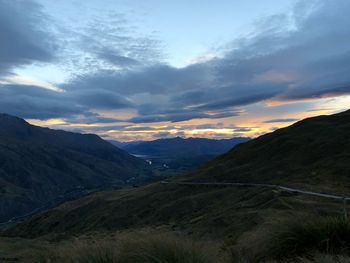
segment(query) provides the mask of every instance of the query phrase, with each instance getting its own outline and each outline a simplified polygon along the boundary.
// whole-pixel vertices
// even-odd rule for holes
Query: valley
[[[238,145],[226,153],[213,159],[203,166],[186,174],[168,177],[164,180],[134,187],[95,192],[76,200],[66,202],[52,209],[42,212],[14,225],[10,225],[3,229],[2,236],[6,246],[15,246],[10,242],[17,239],[21,242],[32,239],[39,243],[48,238],[48,244],[53,244],[59,240],[66,242],[73,242],[74,237],[84,238],[95,234],[105,241],[110,233],[118,233],[151,231],[159,234],[170,233],[196,240],[201,240],[226,244],[227,249],[251,249],[246,245],[252,234],[256,243],[261,242],[271,234],[270,229],[276,223],[295,218],[307,222],[308,218],[344,218],[344,197],[349,197],[348,162],[340,161],[349,159],[350,139],[348,129],[350,121],[350,110],[335,115],[314,117]],[[257,252],[256,257],[261,257],[264,252]],[[34,247],[31,253],[39,253]]]
[[[239,144],[249,141],[252,138],[239,137],[228,139],[223,139],[219,140],[202,138],[189,138],[185,139],[180,137],[161,139],[151,141],[145,141],[129,142],[122,143],[114,141],[111,141],[111,143],[135,156],[143,159],[150,164],[155,174],[162,176],[172,176],[182,174],[198,168],[207,162],[222,154],[223,154]]]

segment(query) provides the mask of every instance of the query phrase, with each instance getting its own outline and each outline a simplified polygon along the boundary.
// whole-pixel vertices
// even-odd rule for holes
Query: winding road
[[[237,182],[233,183],[229,183],[207,182],[175,182],[161,181],[161,184],[185,185],[190,186],[206,186],[227,187],[262,187],[278,189],[289,192],[298,193],[306,195],[310,195],[315,196],[327,198],[341,200],[346,201],[350,200],[350,197],[342,196],[326,193],[322,193],[293,188],[280,185],[271,184],[251,183],[241,183]]]
[[[344,201],[344,206],[349,199],[350,201],[350,197],[342,196],[337,195],[328,193],[322,193],[293,188],[280,185],[272,184],[253,183],[227,182],[222,183],[216,182],[176,182],[162,181],[159,183],[164,184],[191,186],[202,186],[225,187],[264,187],[269,188],[278,189],[289,192],[321,197],[326,198],[340,200]],[[47,211],[50,208],[54,207],[52,200],[51,202],[47,203],[51,205],[45,205],[41,207],[35,209],[29,213],[19,216],[12,218],[9,220],[4,222],[0,222],[0,226],[15,222],[24,218],[29,217],[39,212]],[[88,190],[84,189],[84,193],[81,197],[85,195],[90,194],[101,189]],[[58,205],[63,202],[68,200],[62,199],[54,205]]]

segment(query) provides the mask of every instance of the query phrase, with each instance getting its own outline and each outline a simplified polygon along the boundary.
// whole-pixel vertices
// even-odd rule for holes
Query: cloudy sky
[[[36,125],[87,133],[96,133],[105,138],[124,141],[143,140],[175,136],[194,137],[227,138],[237,136],[256,136],[290,124],[305,117],[338,112],[350,108],[350,4],[350,0],[245,0],[181,0],[175,1],[153,0],[63,0],[59,1],[43,0],[0,0],[0,111],[21,117]]]

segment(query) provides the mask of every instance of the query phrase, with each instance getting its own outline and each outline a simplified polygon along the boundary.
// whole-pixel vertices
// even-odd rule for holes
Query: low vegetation
[[[317,255],[312,258],[314,259],[300,259],[299,262],[302,263],[346,263],[350,262],[350,258],[346,256],[340,256],[322,255]]]
[[[350,221],[344,219],[339,217],[297,217],[295,218],[276,222],[265,228],[252,232],[241,238],[239,245],[227,248],[234,262],[241,262],[237,259],[245,258],[249,262],[264,262],[264,260],[276,260],[284,262],[312,262],[315,257],[315,262],[344,262],[345,257],[350,262],[347,256],[350,255]],[[305,257],[309,259],[301,260],[300,257]],[[320,254],[329,256],[314,256]],[[342,258],[338,255],[344,255]]]
[[[338,217],[329,217],[327,218],[298,219],[287,223],[280,226],[272,235],[269,249],[268,250],[268,254],[276,258],[292,257],[296,256],[305,255],[315,252],[320,252],[330,254],[349,254],[350,250],[350,222]]]
[[[132,234],[123,235],[116,240],[108,242],[100,242],[97,244],[90,244],[82,242],[76,242],[72,245],[63,247],[56,251],[45,254],[40,256],[40,262],[51,263],[71,262],[72,263],[128,263],[205,263],[224,262],[219,257],[217,252],[213,247],[206,244],[170,234],[138,233],[130,233]]]
[[[222,241],[218,240],[204,241],[195,240],[172,232],[146,229],[146,230],[110,233],[75,237],[67,240],[46,243],[46,251],[44,255],[39,248],[34,254],[34,258],[19,257],[19,262],[66,263],[296,263],[341,263],[350,262],[350,222],[338,217],[327,217],[323,218],[307,216],[291,220],[280,220],[258,229],[237,239]]]

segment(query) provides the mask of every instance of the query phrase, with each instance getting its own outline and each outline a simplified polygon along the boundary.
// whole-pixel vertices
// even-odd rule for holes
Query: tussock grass
[[[48,243],[42,248],[48,252],[44,253],[38,251],[34,254],[26,254],[18,255],[19,262],[34,263],[125,263],[234,263],[350,263],[350,257],[347,256],[319,254],[302,255],[290,258],[276,259],[272,259],[267,253],[269,252],[265,247],[261,252],[266,254],[257,254],[255,246],[262,247],[257,237],[261,237],[261,233],[254,235],[245,251],[244,249],[238,250],[236,247],[238,244],[232,240],[220,246],[220,241],[203,242],[195,241],[167,232],[163,233],[151,232],[147,231],[138,232],[118,233],[91,234],[60,242]],[[266,243],[268,235],[264,235]],[[227,249],[234,246],[235,250]]]
[[[62,262],[71,263],[112,263],[117,262],[119,263],[114,243],[104,242],[95,245],[87,243],[83,241],[79,241],[67,246],[59,247],[54,250],[48,251],[42,254],[38,258],[39,263],[64,263]]]
[[[337,262],[342,260],[341,256],[337,258],[331,257],[338,255],[350,255],[350,222],[339,217],[321,217],[312,215],[301,215],[286,219],[280,219],[251,232],[241,237],[237,245],[226,249],[230,255],[232,263],[250,262],[254,263],[259,262],[264,262],[267,260],[278,260],[278,262],[323,262],[321,258],[326,262]],[[327,257],[323,256],[319,256],[318,261],[312,261],[315,254],[330,255]],[[350,259],[347,258],[349,263]]]
[[[70,247],[61,248],[54,252],[41,256],[40,262],[45,263],[125,263],[211,263],[222,262],[214,251],[212,246],[207,246],[203,243],[197,242],[170,234],[136,233],[129,233],[118,238],[117,240],[96,244],[78,243]]]
[[[123,242],[120,248],[118,257],[125,263],[208,263],[215,262],[210,248],[202,246],[203,244],[186,239],[165,235],[159,235],[146,238],[129,239]]]
[[[338,254],[349,254],[350,250],[350,221],[348,221],[338,217],[329,217],[325,218],[316,217],[304,219],[300,218],[296,220],[291,220],[283,224],[277,225],[270,237],[269,245],[266,252],[270,256],[274,258],[280,258],[293,257],[303,255],[307,255],[316,252],[324,253],[333,255]]]
[[[317,255],[312,258],[314,259],[301,259],[297,261],[300,263],[348,263],[350,262],[350,258],[346,256],[340,256],[322,255]]]
[[[67,241],[62,245],[55,247],[35,262],[46,263],[148,263],[350,263],[350,222],[340,218],[330,217],[324,218],[309,216],[302,216],[295,219],[282,220],[266,225],[260,229],[256,229],[246,236],[239,240],[231,239],[223,243],[219,241],[205,242],[196,241],[167,232],[157,232],[153,230],[146,230],[134,232],[124,232],[106,236],[101,239],[93,235],[83,239],[78,238],[73,241]]]

